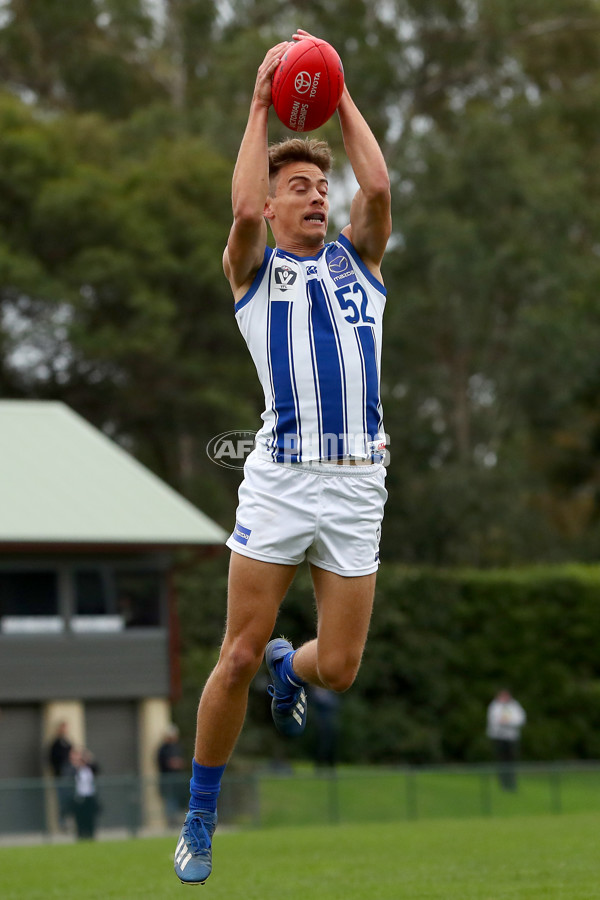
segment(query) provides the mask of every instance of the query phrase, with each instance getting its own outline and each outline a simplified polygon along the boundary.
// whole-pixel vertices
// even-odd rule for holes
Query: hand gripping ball
[[[297,42],[286,52],[274,73],[272,80],[272,99],[275,112],[282,123],[289,129],[296,132],[308,132],[319,128],[333,115],[339,103],[344,85],[343,67],[337,51],[326,41],[314,38],[307,38]]]

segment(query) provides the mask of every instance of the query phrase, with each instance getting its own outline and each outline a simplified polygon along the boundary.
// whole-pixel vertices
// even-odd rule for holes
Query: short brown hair
[[[313,138],[309,139],[291,138],[272,145],[268,148],[269,168],[269,177],[271,186],[273,186],[273,179],[284,166],[292,162],[306,162],[314,164],[326,175],[330,170],[333,160],[332,152],[328,144],[324,141]]]

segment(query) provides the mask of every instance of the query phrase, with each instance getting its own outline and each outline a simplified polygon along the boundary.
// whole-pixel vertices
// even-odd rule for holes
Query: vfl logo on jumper
[[[356,281],[356,277],[350,261],[345,251],[339,247],[333,247],[327,254],[327,263],[330,274],[336,285],[344,285],[350,282]]]
[[[242,525],[236,521],[234,530],[233,535],[234,540],[244,545],[246,545],[251,534],[251,530]]]
[[[297,279],[297,272],[287,265],[275,267],[274,274],[275,284],[278,289],[283,292],[287,291],[293,286]]]

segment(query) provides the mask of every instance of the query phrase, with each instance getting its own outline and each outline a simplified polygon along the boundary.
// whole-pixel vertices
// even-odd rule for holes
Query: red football
[[[288,129],[297,132],[308,132],[320,127],[333,115],[339,103],[344,85],[343,67],[339,55],[328,42],[314,38],[307,38],[297,42],[286,52],[274,73],[272,81],[272,101],[277,116]]]

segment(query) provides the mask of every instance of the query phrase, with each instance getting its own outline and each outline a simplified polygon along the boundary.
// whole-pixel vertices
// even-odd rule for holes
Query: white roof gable
[[[170,545],[222,544],[227,535],[220,527],[116,444],[61,402],[0,400],[0,542],[23,543],[109,543]]]

